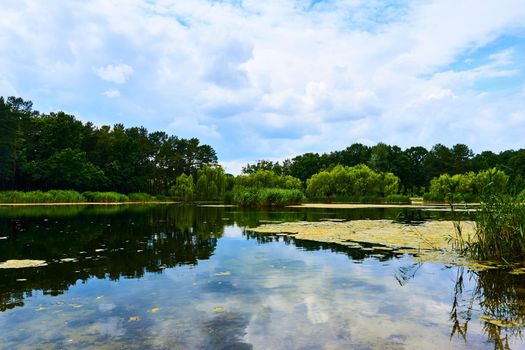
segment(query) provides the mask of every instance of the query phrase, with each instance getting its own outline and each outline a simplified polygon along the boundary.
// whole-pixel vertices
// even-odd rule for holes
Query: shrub
[[[21,192],[23,191],[8,191],[0,192],[0,202],[7,203],[66,203],[81,202],[85,201],[83,196],[79,192],[68,190],[52,190],[47,192],[39,191]]]
[[[157,195],[153,198],[157,201],[161,201],[163,202],[168,201],[171,199],[167,196],[163,195]]]
[[[155,198],[149,194],[145,193],[132,193],[128,194],[129,201],[140,202],[146,202],[153,201]]]
[[[233,191],[233,202],[243,207],[274,207],[283,206],[300,203],[304,197],[302,191],[295,189],[264,188],[257,188],[235,187]]]
[[[85,192],[81,194],[88,200],[86,201],[91,202],[112,203],[129,201],[129,199],[126,195],[115,192]]]

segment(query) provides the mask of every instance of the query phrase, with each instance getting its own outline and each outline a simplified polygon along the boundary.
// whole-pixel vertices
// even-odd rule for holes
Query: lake
[[[326,219],[389,219],[402,222],[421,222],[432,219],[447,219],[448,212],[400,208],[376,209],[282,209],[278,211],[244,211],[237,208],[199,207],[172,205],[130,205],[126,206],[0,207],[0,261],[29,259],[46,260],[47,266],[0,270],[0,349],[464,349],[525,348],[522,335],[525,311],[525,276],[502,270],[470,271],[464,267],[449,267],[430,262],[418,263],[409,255],[299,240],[290,237],[256,234],[245,229],[259,224],[278,221],[316,221]]]

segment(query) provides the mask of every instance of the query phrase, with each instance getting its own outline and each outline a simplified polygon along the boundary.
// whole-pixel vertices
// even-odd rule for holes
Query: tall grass
[[[129,201],[129,197],[123,194],[115,192],[85,192],[81,194],[83,195],[86,201],[91,202],[110,203],[121,202],[125,202]]]
[[[471,257],[482,260],[493,260],[501,262],[516,262],[525,260],[525,207],[522,198],[505,194],[490,194],[482,197],[482,201],[476,213],[476,231],[474,239],[469,241],[464,238],[458,225],[456,225],[456,234],[455,243],[458,248]]]
[[[302,191],[295,189],[264,188],[256,188],[236,187],[233,191],[233,202],[243,207],[277,207],[300,203],[304,198]]]
[[[154,199],[156,198],[147,193],[129,193],[128,196],[129,200],[135,202],[148,202],[156,200]]]
[[[47,192],[39,191],[22,192],[20,191],[4,191],[0,192],[0,202],[5,203],[68,203],[81,202],[85,201],[84,197],[76,191],[68,190],[52,190]]]
[[[130,201],[135,202],[169,201],[169,197],[159,195],[155,197],[146,193],[132,193],[126,195],[115,192],[92,192],[90,191],[81,193],[71,190],[51,190],[46,192],[38,190],[26,192],[18,191],[0,191],[0,203],[70,203],[93,202],[107,203],[124,202]]]

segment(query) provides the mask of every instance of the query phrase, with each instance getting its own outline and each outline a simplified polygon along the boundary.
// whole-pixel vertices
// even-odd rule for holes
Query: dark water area
[[[331,244],[297,240],[290,237],[250,233],[246,228],[274,221],[317,221],[327,219],[389,219],[401,222],[420,222],[433,219],[448,219],[449,213],[402,208],[372,209],[284,209],[277,211],[243,211],[236,208],[198,207],[171,205],[126,206],[0,207],[0,261],[33,259],[47,261],[47,266],[0,270],[0,349],[457,349],[525,349],[522,335],[525,311],[525,275],[512,274],[505,270],[470,271],[464,267],[450,267],[430,262],[418,263],[410,255],[359,249]]]

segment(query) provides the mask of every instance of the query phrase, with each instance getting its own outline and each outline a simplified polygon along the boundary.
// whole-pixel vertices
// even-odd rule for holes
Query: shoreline
[[[14,207],[37,206],[64,206],[87,205],[98,205],[102,206],[105,205],[125,205],[132,204],[130,205],[149,204],[180,204],[183,202],[169,201],[153,201],[143,202],[131,201],[129,202],[61,202],[53,203],[49,202],[37,203],[0,203],[0,207]]]

